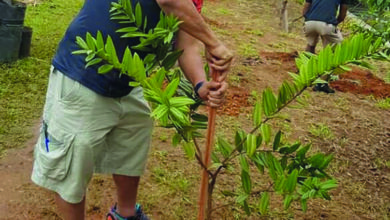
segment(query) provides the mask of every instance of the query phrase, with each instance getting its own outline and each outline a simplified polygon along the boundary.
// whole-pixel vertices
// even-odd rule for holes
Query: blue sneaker
[[[117,209],[116,205],[112,207],[109,213],[107,214],[106,219],[109,220],[150,220],[143,212],[143,211],[140,205],[138,203],[136,206],[136,215],[131,217],[127,217],[127,218],[122,216],[118,213],[117,213],[116,209]]]

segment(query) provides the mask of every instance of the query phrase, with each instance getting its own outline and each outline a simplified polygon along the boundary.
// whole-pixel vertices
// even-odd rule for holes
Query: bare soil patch
[[[375,96],[377,98],[385,98],[390,97],[390,85],[383,80],[374,75],[373,73],[368,70],[359,69],[355,67],[352,71],[341,74],[339,80],[334,81],[330,82],[331,87],[341,92],[346,92],[354,94],[371,95]],[[286,70],[292,72],[296,72],[297,70],[295,63],[295,59],[298,55],[297,51],[288,53],[284,52],[260,52],[261,57],[263,58],[263,62],[269,65],[281,65]]]
[[[369,71],[356,68],[353,68],[353,70],[344,74],[340,75],[340,79],[336,81],[330,83],[331,86],[337,90],[343,92],[349,92],[355,94],[372,95],[378,98],[385,98],[390,97],[390,84],[388,84],[383,80],[379,78],[374,75]]]
[[[218,109],[218,113],[227,115],[232,116],[238,116],[242,111],[246,107],[252,106],[251,105],[248,100],[249,96],[249,94],[245,87],[230,87],[229,90],[226,95],[226,98],[224,106],[220,109]]]

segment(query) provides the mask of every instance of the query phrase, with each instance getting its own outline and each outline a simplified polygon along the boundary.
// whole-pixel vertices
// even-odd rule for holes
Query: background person
[[[306,0],[302,13],[305,19],[304,30],[305,35],[307,42],[306,51],[313,53],[315,53],[315,49],[320,37],[322,39],[323,47],[325,47],[329,44],[334,44],[341,43],[343,39],[342,34],[337,27],[337,25],[344,21],[347,14],[347,0]],[[333,89],[329,88],[328,84],[316,84],[313,91],[320,91],[328,93],[334,93]]]

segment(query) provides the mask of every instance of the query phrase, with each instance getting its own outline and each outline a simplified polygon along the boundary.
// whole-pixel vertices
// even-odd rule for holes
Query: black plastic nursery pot
[[[17,60],[19,57],[22,41],[23,31],[23,27],[26,5],[22,3],[14,2],[10,0],[0,0],[0,62],[11,62]],[[23,52],[27,51],[23,48]]]

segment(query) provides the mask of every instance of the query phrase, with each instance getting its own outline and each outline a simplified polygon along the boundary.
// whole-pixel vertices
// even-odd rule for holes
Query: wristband
[[[195,91],[196,96],[200,97],[198,92],[200,88],[200,86],[201,88],[204,83],[204,81],[201,81],[197,83],[194,88],[194,93]]]

